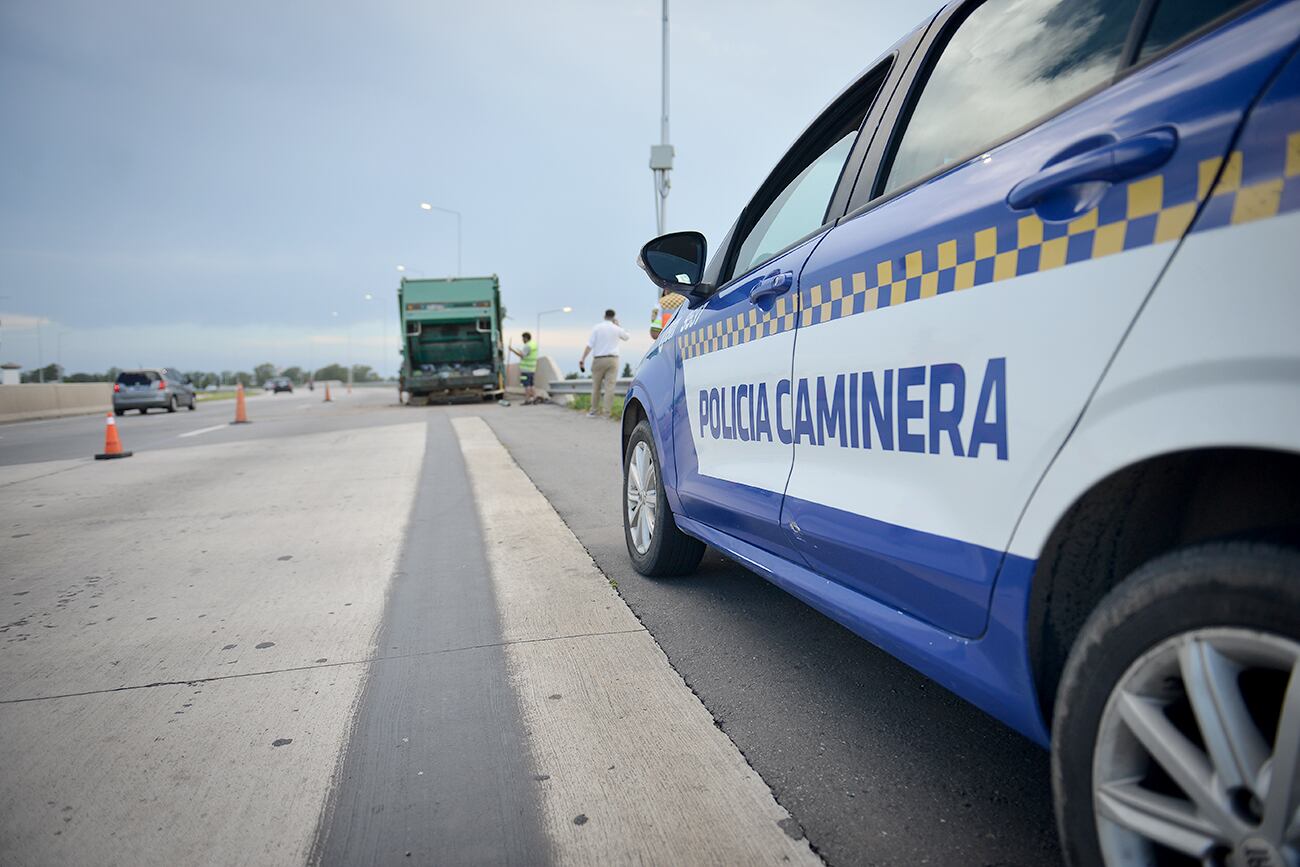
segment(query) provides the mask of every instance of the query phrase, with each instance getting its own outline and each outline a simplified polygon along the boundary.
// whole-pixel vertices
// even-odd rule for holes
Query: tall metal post
[[[669,141],[669,23],[668,0],[662,0],[662,75],[661,142],[651,148],[650,167],[654,174],[657,229],[660,235],[664,234],[666,227],[666,204],[670,186],[669,174],[672,168],[674,150]]]

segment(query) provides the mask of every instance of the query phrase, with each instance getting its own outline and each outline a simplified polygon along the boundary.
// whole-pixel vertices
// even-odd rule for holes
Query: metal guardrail
[[[592,380],[588,378],[579,378],[553,381],[547,384],[546,389],[550,395],[570,395],[591,394]],[[615,394],[625,393],[632,383],[632,378],[618,378],[615,383]]]

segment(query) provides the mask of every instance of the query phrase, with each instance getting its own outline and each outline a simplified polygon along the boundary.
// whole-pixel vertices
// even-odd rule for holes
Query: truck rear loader
[[[409,395],[408,404],[496,399],[504,393],[505,363],[501,329],[502,311],[498,277],[494,275],[487,277],[422,279],[402,279],[399,288],[399,313],[402,325],[403,361],[399,388]]]

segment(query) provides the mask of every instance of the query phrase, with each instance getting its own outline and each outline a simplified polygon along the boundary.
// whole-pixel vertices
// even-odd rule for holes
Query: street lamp
[[[353,375],[352,366],[350,331],[350,321],[345,325],[346,345],[347,381],[346,389],[349,396],[352,392]],[[337,319],[339,316],[339,311],[332,311],[332,317]]]
[[[62,382],[64,378],[64,368],[62,364],[62,338],[69,332],[63,331],[59,331],[56,337],[56,365],[58,376],[58,382]]]
[[[384,318],[381,312],[380,323],[380,339],[379,343],[380,349],[380,356],[378,364],[374,369],[377,375],[382,376],[379,372],[379,368],[382,367],[383,349],[383,344]],[[364,301],[369,302],[373,300],[373,294],[367,291],[363,296]]]
[[[462,247],[462,214],[458,211],[437,206],[426,202],[421,202],[420,209],[427,211],[439,211],[445,213],[454,215],[456,218],[457,232],[457,270],[456,275],[461,277]]]
[[[573,308],[570,306],[565,306],[563,307],[542,311],[537,314],[537,332],[536,336],[540,341],[541,327],[541,319],[543,315],[554,313],[562,313],[566,314],[571,313]]]
[[[408,270],[407,266],[401,264],[396,265],[396,270],[404,275]],[[418,274],[422,277],[426,276],[423,272],[418,269],[408,269]]]

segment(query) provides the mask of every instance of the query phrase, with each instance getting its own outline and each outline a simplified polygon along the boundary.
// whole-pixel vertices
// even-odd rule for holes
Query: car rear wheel
[[[168,413],[172,413],[176,412],[178,407],[176,398],[173,395],[169,400],[166,408]]]
[[[688,574],[697,567],[705,548],[703,543],[683,533],[677,526],[665,496],[658,457],[649,423],[643,419],[635,428],[629,440],[624,459],[624,525],[627,548],[634,567],[639,573],[649,576],[668,576]]]
[[[1176,865],[1279,867],[1300,864],[1300,552],[1264,544],[1222,543],[1186,549],[1150,562],[1112,590],[1088,619],[1068,659],[1056,704],[1052,759],[1057,819],[1067,860],[1071,865]]]
[[[121,409],[115,409],[114,411],[115,415],[120,417],[124,415],[125,410]]]

